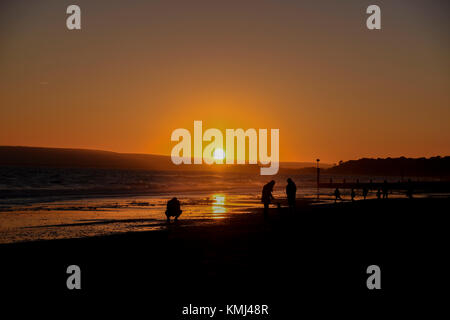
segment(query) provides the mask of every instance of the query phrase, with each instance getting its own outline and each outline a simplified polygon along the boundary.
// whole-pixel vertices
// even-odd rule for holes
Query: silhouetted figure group
[[[335,202],[336,203],[338,199],[339,200],[343,201],[339,188],[336,188],[334,192]],[[354,202],[356,197],[356,192],[354,188],[351,188],[350,197],[352,202]],[[367,196],[369,191],[367,187],[364,187],[362,190],[362,195],[364,200],[366,200]]]
[[[262,192],[261,201],[264,205],[264,218],[266,219],[268,216],[269,203],[270,205],[274,199],[275,200],[272,194],[274,187],[276,181],[273,180],[263,186]],[[287,178],[286,193],[289,211],[294,213],[296,205],[296,195],[297,187],[294,181],[291,178]],[[279,210],[281,209],[280,203],[276,203]]]
[[[264,205],[264,218],[268,218],[269,205],[275,200],[272,193],[276,182],[273,180],[264,185],[262,190],[261,201]],[[296,195],[297,187],[294,181],[290,178],[287,178],[286,193],[289,212],[295,212],[296,206]],[[167,202],[167,208],[165,212],[168,222],[170,222],[170,217],[174,217],[174,220],[177,221],[182,212],[180,205],[180,201],[175,197]],[[376,194],[376,199],[388,199],[389,190],[387,181],[385,179],[382,187],[377,189]],[[406,196],[411,199],[413,198],[413,189],[411,180],[408,180],[408,186],[406,190]],[[343,201],[339,187],[334,190],[335,203],[339,200]],[[365,201],[369,192],[369,187],[365,186],[362,189],[362,196]],[[350,196],[353,203],[356,196],[355,188],[351,188]],[[280,203],[277,203],[279,212],[281,212],[281,207]],[[356,183],[360,183],[358,179]],[[369,181],[372,185],[372,180]]]
[[[262,192],[261,201],[264,205],[264,218],[268,217],[269,204],[271,204],[273,200],[275,200],[272,194],[274,187],[276,181],[272,180],[263,187]],[[167,202],[167,208],[165,212],[167,218],[167,222],[170,222],[170,217],[175,217],[174,220],[177,221],[182,212],[179,200],[175,197]],[[294,212],[296,204],[296,193],[297,189],[296,185],[292,179],[288,177],[287,181],[286,192],[289,210]],[[281,206],[279,202],[277,205],[278,209],[281,210]]]

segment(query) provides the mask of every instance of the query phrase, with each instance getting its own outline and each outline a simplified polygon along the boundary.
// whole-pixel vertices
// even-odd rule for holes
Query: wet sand
[[[182,221],[170,225],[165,231],[137,232],[89,238],[30,242],[0,245],[2,258],[1,273],[8,276],[2,286],[12,297],[16,296],[34,301],[58,301],[63,307],[75,303],[83,308],[89,306],[102,313],[102,305],[97,304],[98,299],[105,299],[118,310],[132,314],[144,311],[152,318],[184,319],[181,315],[182,306],[193,304],[269,304],[272,318],[280,319],[310,311],[317,315],[359,312],[361,306],[378,313],[385,307],[393,307],[400,312],[402,308],[421,301],[424,294],[433,295],[449,269],[446,261],[448,237],[446,222],[450,202],[449,198],[400,199],[374,200],[315,205],[299,202],[296,213],[289,213],[287,209],[271,209],[269,219],[264,221],[261,208],[256,208],[247,215],[238,215],[207,225],[191,225]],[[80,265],[82,272],[82,290],[75,292],[66,289],[66,267],[72,264]],[[366,286],[366,268],[374,263],[382,269],[382,291],[369,291]]]

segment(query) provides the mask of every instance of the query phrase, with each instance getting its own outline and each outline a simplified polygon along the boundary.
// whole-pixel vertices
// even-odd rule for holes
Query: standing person
[[[364,187],[362,191],[363,198],[365,201],[368,194],[368,188],[366,187]]]
[[[381,199],[381,191],[379,187],[376,194],[377,198],[377,199]]]
[[[386,180],[385,179],[383,185],[382,189],[383,199],[387,199],[388,197],[388,184]]]
[[[268,211],[269,205],[274,198],[272,194],[275,183],[275,181],[273,180],[263,186],[262,193],[261,201],[264,205],[264,218],[267,218],[268,216]]]
[[[414,198],[413,197],[413,191],[412,187],[408,187],[407,191],[406,192],[406,196],[410,199]]]
[[[410,199],[414,198],[413,197],[413,189],[412,184],[410,179],[408,179],[408,187],[406,192],[406,196]]]
[[[336,204],[337,200],[342,200],[341,195],[341,194],[338,188],[336,188],[334,192],[335,198],[335,202]]]
[[[354,199],[356,195],[353,187],[351,190],[351,201],[354,202]]]
[[[287,179],[286,193],[288,202],[289,210],[293,212],[294,210],[295,212],[296,198],[296,192],[297,188],[295,182],[290,178]]]

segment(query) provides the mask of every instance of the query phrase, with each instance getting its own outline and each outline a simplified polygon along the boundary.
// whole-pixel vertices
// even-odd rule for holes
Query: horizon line
[[[91,151],[111,153],[117,154],[138,155],[144,155],[162,157],[171,157],[171,155],[137,152],[124,152],[116,151],[101,149],[90,148],[74,147],[55,147],[41,146],[19,145],[0,145],[0,148],[7,147],[11,148],[50,149],[70,150],[87,151]],[[401,155],[402,156],[365,157],[365,156],[353,159],[334,161],[320,161],[320,165],[338,165],[340,161],[345,162],[350,161],[354,161],[362,159],[393,159],[397,158],[418,159],[424,158],[427,159],[431,158],[442,157],[441,158],[450,156],[450,155],[441,155],[427,156],[408,157]],[[316,158],[314,160],[308,161],[290,160],[286,161],[280,161],[277,163],[316,163]]]

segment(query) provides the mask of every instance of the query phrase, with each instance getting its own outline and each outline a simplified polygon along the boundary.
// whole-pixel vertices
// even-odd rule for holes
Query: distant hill
[[[237,166],[229,165],[214,166],[202,165],[183,165],[177,166],[172,163],[170,156],[142,154],[119,153],[106,151],[83,149],[49,148],[33,147],[11,146],[0,146],[0,166],[20,166],[53,167],[92,168],[125,169],[160,170],[181,170],[185,171],[196,170],[206,170],[217,169],[231,171],[255,171],[259,170],[259,165],[241,165]],[[287,162],[280,165],[281,169],[291,170],[313,165],[313,163],[303,162]],[[325,168],[331,165],[324,165]]]
[[[70,167],[77,168],[105,168],[110,169],[175,170],[189,171],[194,170],[213,170],[259,172],[259,165],[190,165],[183,165],[177,166],[173,164],[169,156],[144,154],[119,153],[106,151],[83,149],[49,148],[13,146],[0,146],[0,166]],[[332,166],[328,164],[319,164],[323,174],[371,175],[400,176],[419,176],[450,177],[450,156],[445,157],[417,158],[381,158],[375,159],[365,158],[343,162],[336,166]],[[314,162],[281,162],[279,172],[293,174],[298,173],[315,174],[316,170]]]
[[[428,176],[435,177],[450,177],[450,156],[438,157],[424,158],[407,158],[403,157],[397,158],[380,158],[376,159],[364,158],[357,160],[351,160],[342,163],[323,171],[328,174],[340,174],[363,175],[386,175],[384,176],[424,177]]]
[[[75,167],[98,168],[156,169],[167,168],[171,163],[169,157],[165,156],[138,154],[124,154],[112,152],[95,150],[79,149],[51,148],[29,147],[20,147],[0,146],[0,165],[7,166],[33,166],[56,167]]]

